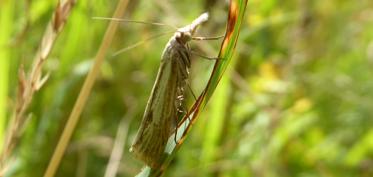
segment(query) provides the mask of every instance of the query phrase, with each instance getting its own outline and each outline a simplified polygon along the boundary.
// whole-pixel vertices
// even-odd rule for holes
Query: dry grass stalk
[[[68,118],[67,122],[61,136],[46,170],[44,177],[53,177],[58,167],[65,152],[67,146],[70,141],[72,135],[79,120],[82,111],[85,105],[94,83],[97,76],[99,72],[105,56],[113,38],[116,30],[118,26],[118,23],[114,21],[111,21],[106,31],[100,46],[99,50],[98,50],[94,60],[94,63],[88,74],[80,91],[71,113]],[[113,18],[121,18],[123,15],[128,3],[128,0],[120,0],[114,13]]]
[[[75,4],[75,0],[62,0],[58,2],[58,3],[51,20],[47,27],[42,39],[38,50],[34,58],[32,67],[28,77],[26,75],[22,66],[20,67],[19,72],[19,84],[16,103],[15,108],[11,117],[10,124],[7,130],[6,140],[4,144],[3,151],[0,156],[0,177],[4,174],[6,169],[5,164],[8,159],[13,152],[14,148],[17,144],[23,128],[27,120],[27,116],[25,116],[25,113],[32,100],[34,93],[39,90],[42,86],[48,79],[48,74],[42,77],[42,70],[43,64],[47,58],[50,53],[58,35],[61,32],[74,4]]]
[[[128,127],[133,117],[134,111],[136,106],[131,106],[128,110],[127,114],[122,118],[118,127],[117,132],[115,139],[114,145],[112,149],[109,161],[107,165],[104,177],[115,177],[117,174],[123,154],[123,151],[126,144],[128,131]]]

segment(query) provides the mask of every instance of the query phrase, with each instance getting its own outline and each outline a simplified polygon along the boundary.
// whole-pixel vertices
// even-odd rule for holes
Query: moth
[[[178,123],[177,118],[182,112],[183,101],[187,83],[189,76],[189,70],[191,66],[191,51],[188,42],[194,39],[198,39],[198,37],[193,37],[197,27],[208,20],[208,13],[203,13],[190,24],[181,28],[179,28],[169,40],[162,54],[160,65],[155,82],[152,89],[143,117],[141,124],[130,150],[135,156],[137,158],[141,160],[149,166],[153,168],[159,168],[167,142],[169,138],[176,129]]]

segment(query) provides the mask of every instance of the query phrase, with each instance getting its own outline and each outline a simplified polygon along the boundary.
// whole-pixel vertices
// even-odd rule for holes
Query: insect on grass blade
[[[190,24],[177,30],[168,42],[163,52],[160,65],[156,79],[146,107],[142,122],[130,150],[137,158],[141,160],[149,166],[153,168],[160,168],[161,162],[167,142],[170,136],[176,129],[178,123],[176,118],[180,116],[180,110],[182,106],[184,98],[184,92],[189,75],[189,69],[191,66],[190,58],[191,54],[188,42],[192,40],[197,27],[208,20],[208,13],[203,13]]]

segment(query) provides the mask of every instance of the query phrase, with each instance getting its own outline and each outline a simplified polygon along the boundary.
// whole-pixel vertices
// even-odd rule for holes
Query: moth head
[[[175,35],[176,40],[179,42],[184,44],[188,42],[192,39],[192,33],[189,31],[185,31],[179,30],[181,31],[177,31]]]
[[[175,32],[175,37],[177,41],[183,44],[185,44],[191,40],[192,40],[192,36],[196,31],[198,27],[199,26],[203,23],[207,21],[209,16],[208,13],[204,13],[202,14],[190,24],[184,27],[178,29],[176,33]]]

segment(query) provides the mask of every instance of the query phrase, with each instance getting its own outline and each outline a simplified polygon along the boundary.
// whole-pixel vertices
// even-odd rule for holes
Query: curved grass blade
[[[152,169],[149,167],[145,167],[137,176],[143,177],[152,176],[160,176],[167,167],[173,158],[183,142],[192,125],[197,119],[200,111],[207,103],[211,97],[224,73],[233,55],[240,30],[240,27],[243,20],[244,13],[246,8],[247,0],[231,0],[230,4],[226,34],[221,46],[220,52],[218,58],[222,59],[217,60],[208,83],[206,87],[202,93],[198,98],[188,113],[184,117],[181,122],[178,126],[176,133],[171,135],[168,141],[167,146],[165,152],[165,156],[160,169]],[[178,144],[174,143],[176,138],[177,143]]]

